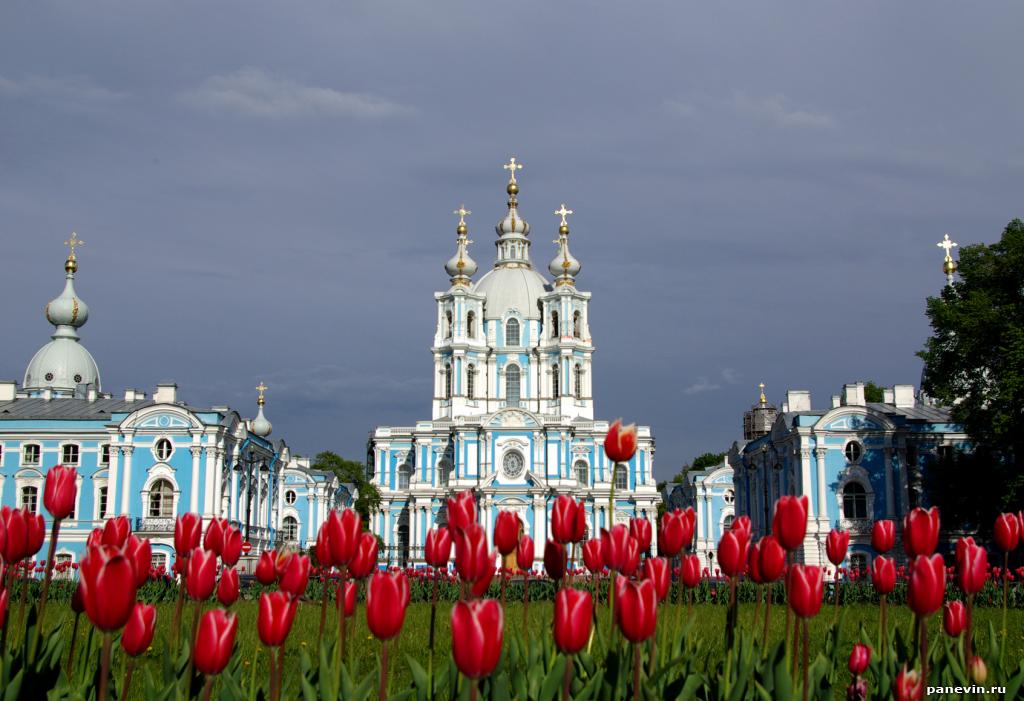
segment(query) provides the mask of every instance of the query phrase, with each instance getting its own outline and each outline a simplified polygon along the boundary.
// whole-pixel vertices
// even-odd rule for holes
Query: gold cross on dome
[[[944,249],[945,251],[946,258],[950,258],[951,249],[958,246],[958,244],[950,239],[949,235],[945,233],[943,241],[939,242],[937,246]]]
[[[259,393],[259,399],[262,400],[264,399],[264,394],[268,387],[261,381],[256,388]]]
[[[510,171],[510,183],[516,183],[516,170],[523,168],[522,164],[516,162],[516,158],[512,156],[508,164],[504,164],[502,168]]]
[[[574,214],[573,210],[567,209],[565,204],[562,203],[559,210],[557,210],[553,213],[557,216],[561,216],[561,225],[566,227],[567,223],[566,216]]]
[[[70,258],[75,259],[75,251],[76,247],[80,247],[85,245],[84,241],[78,238],[76,232],[73,231],[69,239],[64,242],[64,245],[70,247]]]
[[[452,212],[460,216],[459,225],[466,225],[464,220],[465,216],[471,215],[473,213],[471,211],[466,209],[463,203],[460,207]]]
[[[760,397],[759,399],[761,404],[766,404],[766,399],[764,391],[766,385],[763,382],[758,385],[760,392]]]

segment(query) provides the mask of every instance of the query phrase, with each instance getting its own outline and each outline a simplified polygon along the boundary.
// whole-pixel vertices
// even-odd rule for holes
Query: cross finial
[[[261,381],[256,388],[259,393],[258,399],[258,403],[261,407],[265,401],[264,394],[268,387]]]
[[[952,241],[948,234],[944,234],[944,240],[935,245],[939,247],[944,249],[945,251],[946,258],[950,258],[951,249],[958,246],[957,242]]]
[[[573,210],[567,209],[565,203],[562,203],[559,210],[557,210],[553,213],[557,216],[561,216],[561,226],[567,226],[567,221],[566,216],[574,214]]]
[[[80,247],[86,244],[84,241],[78,238],[76,232],[73,231],[69,239],[64,242],[64,245],[70,247],[70,258],[75,260],[75,251],[76,247]]]
[[[454,214],[460,215],[459,226],[465,225],[464,217],[473,213],[471,211],[466,209],[463,203],[458,209],[454,210]]]
[[[758,386],[760,391],[760,396],[759,400],[762,405],[766,404],[766,397],[764,393],[765,383],[761,382]]]
[[[503,165],[503,169],[510,170],[510,183],[516,183],[516,170],[523,168],[522,164],[516,162],[516,159],[513,155],[510,159],[509,163]]]

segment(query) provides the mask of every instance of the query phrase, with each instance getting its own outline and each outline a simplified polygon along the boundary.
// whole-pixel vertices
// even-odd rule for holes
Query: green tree
[[[992,510],[1020,507],[1024,481],[1024,404],[1024,235],[1024,222],[1016,218],[1006,226],[999,243],[965,246],[960,250],[959,279],[944,288],[940,296],[928,298],[926,311],[934,333],[918,355],[925,361],[923,385],[926,392],[943,404],[952,407],[953,418],[963,425],[973,444],[977,469],[968,473],[971,479],[999,485],[987,498]]]
[[[686,474],[692,470],[701,470],[721,465],[727,453],[726,452],[716,453],[707,452],[700,455],[689,464],[684,464],[678,473],[669,480],[671,483],[682,483],[686,478]]]
[[[375,485],[367,479],[365,465],[360,462],[346,459],[331,451],[324,451],[317,454],[312,465],[313,469],[334,473],[342,483],[353,485],[358,495],[353,508],[362,516],[364,527],[368,525],[371,514],[378,510],[381,499],[380,494]]]
[[[874,382],[872,381],[867,381],[864,388],[865,400],[866,402],[875,403],[880,403],[884,401],[883,388]]]

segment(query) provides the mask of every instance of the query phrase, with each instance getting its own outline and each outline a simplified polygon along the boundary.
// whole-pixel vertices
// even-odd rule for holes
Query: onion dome
[[[549,263],[548,270],[555,277],[555,286],[573,285],[575,276],[579,274],[581,267],[580,262],[569,252],[568,240],[569,228],[566,217],[574,212],[568,209],[564,203],[553,213],[557,216],[561,216],[561,222],[559,228],[559,238],[553,242],[559,245],[559,252],[553,260]]]
[[[264,411],[265,398],[264,393],[267,388],[262,382],[257,387],[259,394],[257,402],[258,404],[258,413],[251,426],[252,433],[260,437],[264,438],[270,435],[272,431],[272,424],[265,418]]]
[[[64,289],[59,296],[46,305],[45,318],[56,327],[51,342],[42,347],[31,360],[26,370],[23,386],[26,390],[50,390],[73,393],[79,385],[92,385],[96,390],[100,391],[100,378],[97,364],[89,352],[81,344],[76,330],[86,323],[89,313],[88,306],[78,297],[74,287],[74,276],[78,269],[75,248],[85,244],[73,232],[70,239],[64,243],[72,249],[65,263],[66,282]]]
[[[506,188],[509,198],[507,202],[508,210],[504,218],[499,221],[495,228],[499,238],[496,244],[498,252],[498,259],[495,267],[532,267],[529,257],[529,243],[528,236],[530,229],[528,222],[518,213],[517,197],[519,190],[515,171],[523,168],[522,164],[516,162],[515,157],[511,157],[509,163],[502,167],[510,171],[510,178]]]
[[[468,254],[467,247],[472,241],[468,239],[468,230],[464,218],[472,213],[463,206],[453,212],[459,215],[460,219],[457,228],[457,252],[444,266],[451,279],[452,284],[468,286],[471,284],[471,278],[477,270],[477,264]]]

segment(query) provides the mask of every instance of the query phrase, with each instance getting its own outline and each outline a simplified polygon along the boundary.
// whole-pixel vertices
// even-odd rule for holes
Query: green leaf
[[[567,659],[564,655],[558,655],[543,681],[537,701],[553,701],[561,686],[565,671]]]

